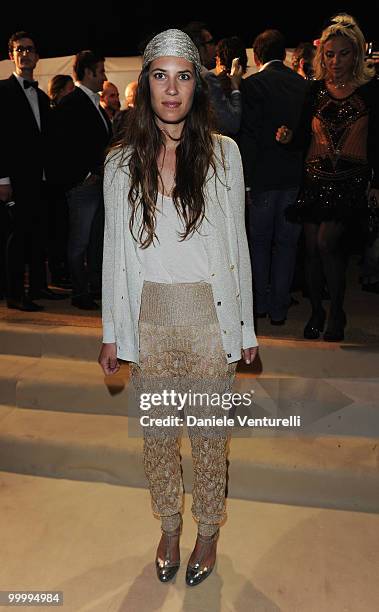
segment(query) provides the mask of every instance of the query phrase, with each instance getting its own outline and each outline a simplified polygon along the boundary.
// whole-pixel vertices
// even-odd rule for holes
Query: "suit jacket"
[[[253,75],[242,81],[241,86],[243,104],[241,130],[238,141],[240,146],[244,167],[246,185],[257,191],[262,191],[295,187],[300,184],[302,171],[302,156],[300,152],[284,147],[275,140],[276,131],[282,124],[296,130],[307,91],[309,86],[308,82],[282,63],[275,61],[267,66],[264,70]]]
[[[43,170],[47,168],[47,161],[49,157],[48,144],[48,136],[50,116],[49,98],[41,89],[37,89],[41,126],[40,130],[29,102],[16,77],[13,74],[10,78],[0,81],[0,178],[10,177],[16,201],[27,196],[27,193],[41,185]]]
[[[83,182],[89,172],[95,174],[102,175],[106,149],[112,134],[112,126],[105,112],[99,107],[109,129],[107,129],[101,116],[90,98],[79,87],[75,87],[74,91],[64,97],[54,112],[54,126],[52,132],[53,166],[52,170],[53,182],[67,190]]]

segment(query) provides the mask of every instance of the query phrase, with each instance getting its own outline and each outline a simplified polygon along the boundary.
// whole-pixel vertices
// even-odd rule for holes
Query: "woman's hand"
[[[98,360],[98,362],[102,368],[105,375],[112,375],[118,372],[120,368],[117,357],[116,343],[103,343]]]
[[[258,347],[249,347],[251,348],[243,349],[242,352],[242,357],[245,363],[248,364],[252,364],[256,356],[258,351]]]
[[[276,133],[276,140],[282,144],[288,144],[292,139],[293,135],[293,131],[289,128],[288,127],[283,125],[279,127]]]

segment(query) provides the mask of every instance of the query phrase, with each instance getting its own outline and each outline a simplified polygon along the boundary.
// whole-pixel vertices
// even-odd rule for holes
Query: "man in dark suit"
[[[247,196],[248,233],[251,251],[256,313],[258,317],[270,316],[272,325],[281,325],[285,323],[290,302],[290,289],[295,266],[296,248],[301,226],[287,222],[284,211],[297,198],[302,172],[302,154],[297,151],[291,151],[280,145],[275,138],[277,129],[284,124],[295,130],[302,109],[308,85],[306,81],[283,63],[286,55],[285,42],[281,33],[275,30],[267,30],[258,36],[253,43],[254,59],[259,71],[242,82],[241,88],[243,103],[242,121],[239,141],[244,167]]]
[[[42,306],[36,304],[31,300],[41,298],[54,299],[59,297],[47,288],[45,264],[45,250],[47,239],[46,165],[48,154],[47,138],[49,119],[49,98],[38,86],[38,82],[33,80],[33,72],[39,58],[34,41],[27,32],[21,31],[12,35],[9,41],[9,56],[15,65],[15,71],[9,79],[0,81],[0,202],[3,207],[14,200],[15,204],[7,207],[10,217],[10,229],[6,247],[6,294],[8,307],[28,311],[43,310]],[[24,271],[26,260],[29,264],[29,296],[24,291]]]
[[[76,86],[73,92],[64,97],[56,111],[54,120],[55,166],[56,180],[65,190],[68,204],[70,225],[68,251],[68,257],[72,280],[72,304],[80,309],[93,310],[100,308],[93,298],[100,297],[104,212],[102,185],[103,167],[106,149],[112,133],[111,123],[106,113],[101,107],[99,94],[106,79],[104,64],[104,57],[86,49],[76,55],[73,68],[76,81]]]

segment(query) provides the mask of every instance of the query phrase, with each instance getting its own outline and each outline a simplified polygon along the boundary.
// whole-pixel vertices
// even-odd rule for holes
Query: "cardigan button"
[[[231,265],[230,268],[230,270],[234,270],[234,265]]]
[[[224,332],[222,333],[227,334],[227,331],[225,330],[222,331]]]
[[[215,273],[212,273],[211,276],[214,277],[215,275]]]
[[[244,321],[241,321],[241,326],[245,325],[244,324]]]
[[[218,301],[217,304],[219,307],[221,305],[221,301]]]
[[[227,355],[228,358],[231,358],[231,354],[229,352]]]

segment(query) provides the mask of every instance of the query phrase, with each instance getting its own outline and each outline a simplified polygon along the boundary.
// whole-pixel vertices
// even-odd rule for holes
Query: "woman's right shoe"
[[[324,309],[322,309],[318,312],[313,313],[311,317],[307,323],[304,329],[304,338],[312,340],[318,339],[324,328],[325,324],[326,317],[326,313]]]
[[[340,342],[344,340],[344,329],[346,326],[347,321],[345,312],[341,310],[340,314],[333,318],[329,318],[328,325],[323,337],[324,341],[331,342]]]
[[[180,566],[180,559],[179,540],[181,532],[181,524],[175,531],[169,532],[162,530],[161,543],[163,538],[165,541],[165,554],[161,557],[157,553],[155,561],[157,576],[160,581],[164,583],[171,581],[176,574]],[[172,548],[176,546],[177,548],[177,561],[172,561]]]

